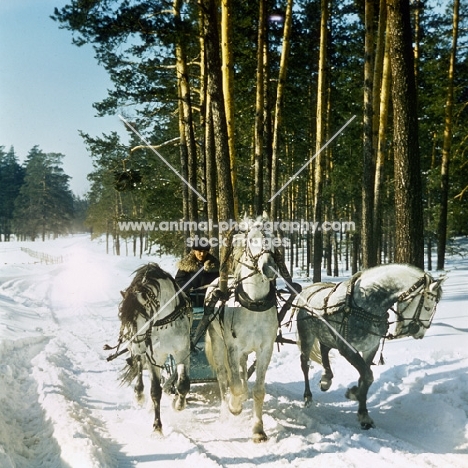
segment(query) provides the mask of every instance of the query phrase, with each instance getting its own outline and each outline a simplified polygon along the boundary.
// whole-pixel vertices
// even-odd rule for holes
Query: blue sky
[[[69,187],[78,195],[83,195],[90,186],[85,176],[92,171],[92,162],[77,131],[81,130],[95,136],[114,131],[124,134],[123,124],[117,116],[98,118],[92,104],[105,98],[112,85],[104,69],[98,65],[91,46],[77,47],[71,44],[72,37],[71,32],[59,29],[57,23],[50,19],[55,7],[60,8],[67,4],[67,0],[0,0],[0,145],[8,150],[12,145],[19,160],[23,161],[32,147],[37,144],[44,152],[64,153],[65,157],[63,166],[65,173],[72,177]]]

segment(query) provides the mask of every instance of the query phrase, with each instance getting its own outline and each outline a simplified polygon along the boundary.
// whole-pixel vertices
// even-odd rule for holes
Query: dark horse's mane
[[[132,273],[135,275],[129,287],[122,293],[123,299],[119,306],[119,317],[123,325],[130,323],[134,323],[138,314],[145,312],[144,308],[137,299],[136,295],[133,293],[136,291],[145,283],[150,283],[159,290],[159,280],[164,280],[169,279],[173,284],[176,291],[178,288],[173,277],[156,263],[151,262],[138,268]]]

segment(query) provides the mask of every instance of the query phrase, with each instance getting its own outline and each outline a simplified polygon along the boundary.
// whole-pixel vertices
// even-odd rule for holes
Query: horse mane
[[[134,324],[136,319],[137,315],[144,312],[144,308],[137,299],[137,298],[129,288],[122,293],[123,297],[122,301],[119,305],[119,311],[118,315],[121,321],[122,326],[129,324]]]
[[[394,269],[394,275],[397,276],[406,273],[411,276],[416,280],[424,276],[425,272],[416,266],[407,264],[383,264],[361,271],[361,282],[364,283],[371,282],[376,287],[386,286],[383,280],[390,281],[394,281],[392,275],[387,274]]]
[[[155,281],[164,279],[168,279],[175,283],[174,279],[169,273],[163,270],[157,263],[151,262],[147,264],[140,267],[134,271],[135,276],[130,286],[131,287],[134,283],[138,283],[145,279],[149,281]]]
[[[154,286],[159,290],[159,280],[170,280],[174,286],[176,291],[179,289],[173,277],[156,263],[152,262],[140,267],[132,273],[135,275],[129,287],[122,293],[123,299],[119,306],[119,317],[123,326],[130,323],[134,323],[138,314],[146,312],[144,308],[137,299],[136,295],[133,293],[145,283],[149,283]]]
[[[415,282],[419,279],[424,277],[429,279],[431,282],[435,281],[430,274],[416,266],[408,264],[386,264],[373,267],[363,271],[360,277],[361,287],[365,289],[369,292],[374,291],[372,292],[386,291],[388,287],[395,283],[395,277],[401,278],[405,274],[412,278]],[[439,301],[442,295],[442,289],[440,286],[437,290],[437,300]],[[388,275],[389,272],[393,272],[393,275]]]

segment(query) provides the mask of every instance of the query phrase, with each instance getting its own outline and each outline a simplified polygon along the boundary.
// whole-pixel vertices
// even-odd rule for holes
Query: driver
[[[202,306],[204,299],[206,288],[212,281],[219,277],[219,260],[209,252],[211,247],[208,242],[201,242],[195,238],[192,243],[191,250],[186,256],[182,258],[178,265],[178,270],[175,277],[176,282],[180,288],[194,299],[194,306]]]

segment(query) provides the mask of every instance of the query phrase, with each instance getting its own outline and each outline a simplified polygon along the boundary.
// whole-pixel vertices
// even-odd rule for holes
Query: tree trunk
[[[209,97],[214,130],[213,135],[217,172],[219,220],[227,222],[234,218],[234,201],[230,167],[228,135],[223,93],[218,25],[217,6],[215,0],[199,0],[198,4],[204,13],[203,31],[206,54],[207,84],[207,93]],[[221,258],[220,279],[219,287],[223,292],[227,291],[228,264],[227,231],[220,233],[221,240],[220,253]]]
[[[422,2],[419,0],[415,0],[414,4],[412,8],[414,12],[414,56],[415,68],[414,66],[416,87],[418,86],[418,76],[420,52],[420,42],[421,36],[420,19],[420,15],[422,7]]]
[[[382,233],[382,195],[383,171],[385,159],[387,151],[387,128],[389,101],[390,91],[391,75],[389,55],[389,45],[388,36],[386,36],[385,45],[385,51],[384,55],[380,94],[379,117],[378,132],[376,165],[375,170],[374,193],[374,199],[373,208],[374,212],[373,219],[373,234],[377,265],[381,263],[382,251],[381,245]]]
[[[363,268],[368,268],[374,266],[376,262],[374,253],[373,238],[373,196],[375,173],[375,167],[373,141],[373,100],[372,95],[373,91],[374,33],[374,0],[365,0],[365,30],[364,75],[364,107],[363,130],[363,164],[362,187],[362,258]]]
[[[395,170],[395,262],[400,263],[407,263],[412,264],[420,268],[424,268],[424,240],[422,200],[422,191],[418,132],[417,91],[415,84],[409,0],[388,0],[388,26],[392,75],[392,92],[394,115],[394,148]]]
[[[217,183],[216,170],[216,155],[214,137],[214,128],[211,109],[211,103],[208,95],[206,104],[205,133],[205,151],[206,171],[205,176],[206,180],[207,204],[207,212],[208,220],[212,220],[215,225],[218,226],[218,213],[216,199],[216,187]],[[218,238],[219,234],[218,229],[213,226],[213,230],[209,233],[210,237]],[[214,250],[218,257],[220,253],[219,246],[216,246]]]
[[[187,66],[183,38],[181,34],[177,34],[175,46],[176,68],[179,98],[179,120],[181,141],[180,142],[182,166],[182,172],[186,166],[186,176],[188,181],[192,187],[197,187],[197,159],[195,138],[193,126],[192,108]],[[187,213],[190,221],[198,221],[197,196],[193,190],[187,190],[187,186],[184,184],[183,192],[187,197]],[[174,0],[173,7],[174,20],[176,25],[180,25],[180,9],[182,0]]]
[[[232,47],[232,34],[231,17],[232,5],[231,0],[221,0],[221,37],[223,90],[225,105],[226,116],[230,159],[231,175],[233,189],[234,203],[234,215],[237,220],[238,214],[237,181],[237,168],[234,135],[235,131],[234,116],[233,83],[233,68],[234,70]]]
[[[256,98],[255,111],[254,160],[254,192],[253,197],[254,203],[254,215],[261,215],[263,211],[263,181],[264,121],[265,90],[264,83],[264,63],[266,28],[267,21],[266,0],[259,0],[259,16],[258,29],[257,52]]]
[[[328,0],[321,0],[320,52],[319,59],[317,93],[316,124],[316,154],[324,144],[326,122],[326,90],[327,68],[327,47],[329,4]],[[322,191],[323,185],[323,176],[325,156],[322,151],[315,159],[315,171],[314,178],[315,182],[314,191],[314,221],[321,225],[323,221]],[[323,235],[322,231],[317,229],[314,234],[313,243],[313,282],[321,282],[321,271],[323,244]]]
[[[293,0],[288,0],[286,9],[283,36],[283,41],[277,89],[274,118],[273,130],[271,178],[270,187],[271,185],[270,197],[275,197],[271,200],[270,213],[271,219],[275,220],[277,217],[277,200],[275,196],[277,189],[277,177],[279,145],[279,133],[281,126],[282,108],[284,89],[286,83],[287,65],[290,47],[290,40],[292,21]]]
[[[448,76],[447,95],[445,110],[445,123],[442,153],[441,174],[441,192],[440,215],[438,225],[437,262],[437,269],[440,270],[444,269],[447,234],[448,200],[449,188],[449,171],[450,155],[452,140],[453,114],[454,98],[454,76],[456,61],[459,15],[459,0],[454,0],[453,19],[452,48],[450,56],[450,60]]]

